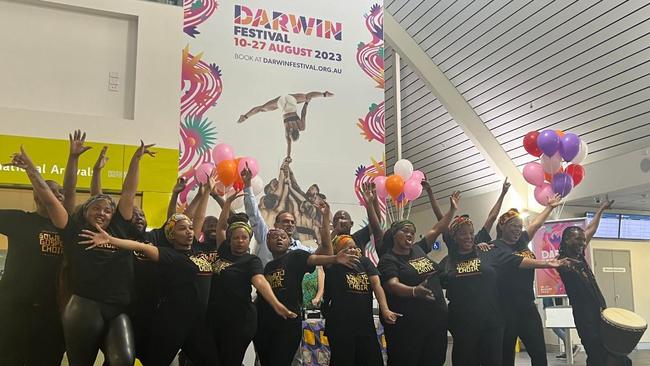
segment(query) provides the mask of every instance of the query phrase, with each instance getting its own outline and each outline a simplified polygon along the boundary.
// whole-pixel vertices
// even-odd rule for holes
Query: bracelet
[[[412,289],[412,297],[416,297],[415,290],[415,286],[413,286]]]

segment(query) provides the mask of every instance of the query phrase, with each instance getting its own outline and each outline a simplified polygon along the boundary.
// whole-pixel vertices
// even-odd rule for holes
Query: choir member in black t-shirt
[[[200,231],[194,231],[194,222],[198,226],[202,225],[209,195],[210,185],[203,185],[201,189],[199,206],[195,214],[195,221],[183,214],[173,214],[163,226],[165,236],[170,245],[158,246],[130,240],[114,238],[98,227],[99,234],[85,229],[81,235],[89,240],[80,243],[96,246],[110,244],[119,248],[139,252],[160,266],[159,271],[161,278],[161,291],[159,304],[154,311],[149,342],[143,363],[147,365],[169,365],[180,349],[195,365],[218,365],[219,361],[215,345],[205,319],[205,312],[209,295],[209,284],[212,273],[212,264],[219,255],[200,251],[195,247]],[[209,182],[214,183],[214,177]]]
[[[36,194],[46,208],[54,226],[58,228],[63,238],[64,252],[70,266],[70,277],[72,296],[65,306],[62,319],[68,358],[71,365],[88,365],[93,363],[101,344],[107,359],[112,364],[132,364],[134,360],[133,337],[130,321],[125,311],[130,301],[133,277],[132,266],[133,255],[131,251],[121,250],[112,245],[103,245],[87,250],[79,242],[78,234],[84,229],[96,230],[94,226],[98,225],[115,237],[128,237],[131,226],[130,222],[133,212],[133,204],[136,192],[139,172],[139,162],[144,154],[155,155],[149,149],[152,145],[141,144],[132,158],[117,208],[110,196],[98,195],[90,198],[71,217],[66,211],[63,205],[55,197],[22,147],[20,153],[14,154],[12,163],[26,170]]]
[[[284,230],[276,228],[269,229],[266,242],[269,250],[273,256],[273,260],[266,264],[264,274],[278,300],[294,313],[300,313],[302,298],[302,290],[301,286],[304,275],[313,271],[316,265],[340,264],[351,268],[359,261],[356,255],[342,251],[334,256],[329,231],[330,210],[326,204],[320,207],[322,220],[320,246],[326,249],[319,251],[327,255],[312,254],[303,250],[288,251],[290,241],[288,235]],[[258,297],[256,302],[258,313],[258,329],[254,341],[255,347],[262,366],[290,366],[302,337],[302,326],[300,318],[284,319],[275,313],[267,301],[262,297]]]
[[[560,247],[560,258],[568,258],[572,260],[568,268],[563,268],[559,271],[573,310],[573,315],[577,331],[587,355],[586,365],[591,366],[615,366],[632,365],[631,360],[625,356],[617,356],[608,352],[604,346],[601,334],[601,313],[607,306],[604,298],[584,254],[587,247],[597,230],[603,211],[610,208],[614,201],[605,201],[600,207],[586,230],[575,226],[566,228],[563,232]]]
[[[472,221],[466,216],[459,216],[454,219],[449,229],[449,255],[442,260],[441,265],[445,272],[441,277],[442,286],[447,289],[446,295],[449,301],[449,328],[453,338],[452,364],[462,366],[502,366],[503,331],[504,323],[500,307],[497,275],[499,270],[508,270],[514,268],[556,268],[567,265],[567,260],[537,260],[494,249],[487,251],[478,250],[474,240],[474,230]]]
[[[216,240],[218,245],[219,259],[211,265],[213,274],[208,309],[208,323],[215,340],[221,365],[241,366],[247,348],[256,333],[257,327],[257,312],[251,298],[251,285],[255,287],[257,291],[270,305],[274,312],[284,319],[294,319],[298,315],[290,310],[278,300],[265,277],[261,260],[256,256],[249,253],[250,240],[252,236],[252,229],[247,222],[232,220],[228,226],[228,220],[232,201],[242,195],[238,193],[231,196],[225,202],[218,221]]]
[[[63,254],[63,243],[60,235],[50,220],[46,208],[35,193],[34,198],[36,212],[27,212],[20,210],[0,210],[0,233],[8,237],[8,248],[4,272],[0,284],[0,365],[60,365],[65,348],[59,310],[56,302],[57,274]],[[56,182],[49,180],[44,183],[60,203],[64,201],[61,187]]]
[[[389,309],[384,291],[379,280],[379,274],[374,265],[367,257],[363,257],[352,237],[348,235],[338,235],[333,240],[334,250],[337,255],[345,251],[355,253],[361,260],[351,267],[335,263],[325,267],[325,297],[326,301],[323,306],[326,321],[325,326],[325,332],[328,338],[331,352],[330,364],[338,366],[351,366],[355,365],[376,366],[384,365],[380,349],[373,317],[373,292],[377,300],[383,321],[387,324],[394,324],[401,315],[393,312]]]
[[[450,198],[450,209],[419,242],[414,242],[416,230],[415,225],[407,220],[394,222],[384,236],[384,244],[390,250],[381,257],[378,267],[381,274],[381,280],[386,292],[390,308],[404,316],[395,324],[385,323],[388,357],[388,365],[441,365],[445,363],[447,346],[447,309],[439,279],[441,272],[438,264],[426,255],[431,251],[433,243],[440,233],[446,230],[458,206],[461,194],[455,191]]]
[[[515,346],[517,338],[521,339],[530,357],[533,366],[547,366],[546,349],[541,318],[535,302],[534,285],[534,269],[508,268],[498,273],[500,309],[504,317],[505,324],[503,340],[503,366],[514,366],[515,360]],[[545,209],[531,221],[524,231],[523,222],[517,209],[511,209],[500,216],[497,226],[497,239],[492,242],[495,249],[527,258],[535,258],[534,254],[528,247],[530,240],[549,217],[555,207],[561,204],[560,196],[556,196],[550,199]]]

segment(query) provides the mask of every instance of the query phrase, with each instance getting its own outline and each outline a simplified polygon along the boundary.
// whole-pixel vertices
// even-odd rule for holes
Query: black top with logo
[[[205,253],[198,250],[193,247],[189,250],[181,250],[168,247],[159,247],[159,262],[162,279],[162,284],[161,303],[166,303],[175,307],[181,312],[192,312],[198,309],[206,310],[208,301],[212,274],[212,263],[216,261],[218,257],[215,253]]]
[[[63,252],[63,241],[58,231],[48,218],[43,217],[34,212],[27,212],[19,210],[0,210],[0,232],[8,237],[8,250],[5,263],[4,275],[0,281],[0,298],[22,303],[37,304],[53,307],[56,303],[56,294],[58,271]]]
[[[238,256],[232,253],[228,244],[224,242],[219,249],[219,257],[212,265],[212,280],[209,299],[209,315],[214,316],[217,321],[228,324],[237,323],[241,318],[246,318],[246,314],[254,310],[251,295],[251,280],[253,276],[264,273],[261,260],[256,256],[248,253]]]
[[[131,302],[133,283],[133,251],[120,249],[110,244],[98,246],[87,250],[88,244],[79,244],[79,241],[88,240],[78,236],[85,227],[81,227],[72,217],[68,217],[68,222],[65,228],[60,230],[64,244],[64,251],[70,263],[70,274],[71,286],[73,294],[93,300],[109,304],[123,306],[127,305]],[[106,231],[113,237],[122,238],[130,238],[135,236],[133,225],[122,217],[118,209],[116,210]]]
[[[449,322],[451,331],[458,331],[471,329],[478,330],[498,327],[503,325],[503,320],[499,304],[498,281],[498,270],[516,269],[524,258],[495,249],[487,252],[479,251],[464,255],[460,255],[457,262],[452,262],[449,257],[445,257],[440,265],[445,271],[442,277],[442,284],[447,290],[446,295],[449,301]]]
[[[511,268],[499,272],[499,288],[502,304],[515,305],[513,306],[531,304],[535,300],[534,289],[534,285],[535,269],[529,269]],[[528,247],[528,243],[530,242],[530,238],[527,232],[523,231],[518,240],[514,245],[509,245],[501,239],[497,239],[492,242],[495,246],[494,250],[501,250],[508,254],[513,254],[525,258],[536,259],[535,255]]]
[[[426,243],[426,237],[413,246],[408,255],[398,255],[392,251],[387,253],[380,259],[378,268],[381,274],[382,284],[393,278],[397,278],[399,282],[407,286],[416,286],[427,280],[426,286],[434,293],[435,301],[423,298],[397,296],[385,290],[389,308],[393,311],[405,315],[398,320],[399,325],[407,324],[411,326],[415,326],[419,329],[424,329],[426,325],[433,326],[446,326],[446,318],[447,308],[440,282],[441,270],[439,264],[429,258],[425,252],[431,248]]]
[[[601,311],[607,307],[606,302],[598,285],[594,275],[584,256],[583,254],[576,258],[578,262],[573,262],[566,268],[560,268],[559,272],[563,282],[573,310],[574,320],[579,331],[596,331],[598,330]]]
[[[339,264],[331,265],[325,268],[325,292],[329,301],[326,319],[326,330],[328,334],[364,335],[373,334],[375,330],[372,310],[373,306],[372,302],[373,298],[369,277],[380,275],[371,261],[365,257],[360,257],[360,263],[352,269]]]
[[[134,283],[135,289],[133,305],[135,307],[136,317],[151,317],[160,297],[162,285],[161,279],[160,264],[152,261],[142,253],[135,252],[134,269]],[[136,235],[132,239],[158,247],[171,247],[164,234],[163,228],[157,228],[147,232],[139,232],[134,228]]]
[[[303,250],[288,251],[285,255],[266,264],[264,271],[264,275],[278,300],[290,310],[296,314],[301,314],[302,292],[302,281],[305,274],[315,271],[315,267],[308,264],[307,261],[311,254]],[[278,328],[299,326],[301,321],[300,317],[286,320],[277,315],[270,305],[262,296],[258,296],[256,301],[258,312],[258,320],[259,328],[280,329]]]

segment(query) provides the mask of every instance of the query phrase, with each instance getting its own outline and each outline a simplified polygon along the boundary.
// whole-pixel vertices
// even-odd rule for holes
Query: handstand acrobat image
[[[286,141],[287,141],[287,157],[291,157],[291,147],[292,141],[297,141],[300,135],[300,131],[304,131],[306,126],[306,121],[307,107],[309,103],[313,98],[322,97],[327,98],[335,95],[328,91],[321,92],[313,91],[315,92],[289,94],[276,97],[261,105],[254,107],[239,118],[237,122],[242,123],[254,115],[260,112],[264,112],[273,111],[278,109],[282,110]],[[300,115],[300,117],[297,112],[297,105],[303,103]]]

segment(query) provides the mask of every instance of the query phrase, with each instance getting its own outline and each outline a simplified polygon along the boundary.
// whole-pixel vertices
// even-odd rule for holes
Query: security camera
[[[600,204],[601,202],[601,198],[599,196],[595,196],[594,198],[594,202],[597,204]]]

